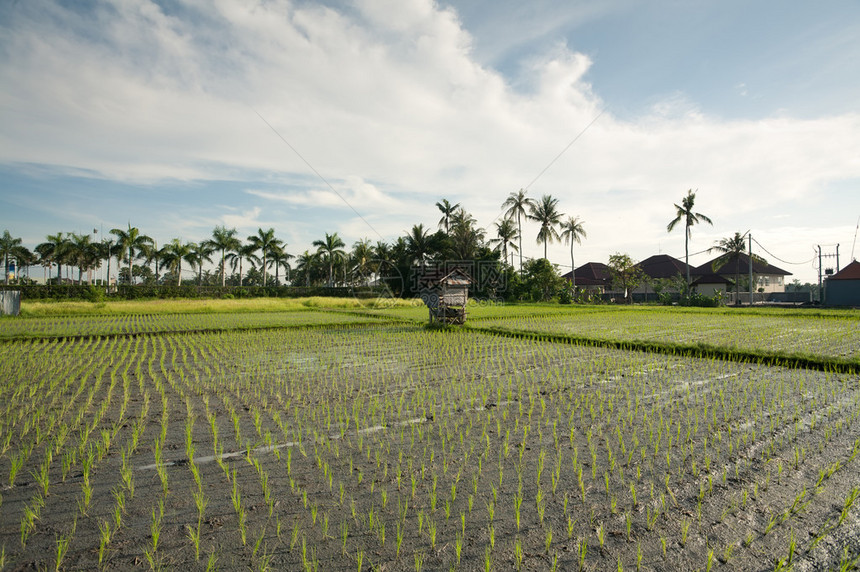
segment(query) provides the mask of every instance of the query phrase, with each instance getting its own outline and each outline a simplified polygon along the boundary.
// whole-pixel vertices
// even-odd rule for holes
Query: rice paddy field
[[[202,312],[145,308],[41,311],[0,322],[0,569],[441,570],[849,570],[860,566],[860,423],[860,314],[584,309],[543,306],[477,307],[470,312],[468,328],[432,331],[419,324],[426,312],[411,306],[375,310],[335,303],[291,308],[212,308]],[[632,351],[612,346],[633,339],[660,351]],[[685,349],[703,346],[727,351],[705,358]],[[786,366],[782,355],[806,356],[808,367]]]

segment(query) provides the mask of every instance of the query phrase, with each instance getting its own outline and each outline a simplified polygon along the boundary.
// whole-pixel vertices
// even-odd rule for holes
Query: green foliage
[[[566,283],[559,275],[556,267],[545,258],[529,260],[524,265],[523,276],[518,280],[513,280],[510,288],[516,299],[537,302],[545,302],[550,301],[557,297],[561,291],[565,289]]]

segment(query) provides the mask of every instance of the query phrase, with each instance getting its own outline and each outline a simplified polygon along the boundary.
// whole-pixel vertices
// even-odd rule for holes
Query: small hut
[[[429,317],[430,323],[438,322],[444,324],[463,325],[466,319],[466,307],[468,300],[468,290],[473,281],[467,273],[459,268],[449,269],[430,268],[424,270],[419,278],[419,290],[421,299],[429,309]]]

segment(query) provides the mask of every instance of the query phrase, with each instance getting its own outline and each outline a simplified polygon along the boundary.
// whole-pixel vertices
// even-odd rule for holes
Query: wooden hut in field
[[[428,268],[423,270],[419,277],[419,291],[422,301],[428,306],[430,323],[439,322],[437,323],[460,325],[464,324],[466,319],[466,307],[468,300],[468,290],[473,281],[466,272],[459,268],[450,269]]]

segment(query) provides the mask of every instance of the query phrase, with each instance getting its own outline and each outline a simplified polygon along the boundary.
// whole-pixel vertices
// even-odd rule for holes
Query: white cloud
[[[475,61],[470,33],[463,28],[456,13],[427,0],[361,0],[353,12],[286,1],[250,4],[233,0],[188,0],[167,13],[153,2],[108,2],[97,4],[93,14],[77,14],[46,0],[6,7],[0,63],[1,155],[5,163],[38,163],[90,170],[107,179],[156,183],[161,180],[245,180],[263,174],[267,183],[300,175],[314,182],[301,190],[248,183],[244,200],[220,220],[235,227],[286,226],[285,220],[265,221],[270,206],[309,207],[331,213],[327,220],[348,241],[374,234],[330,189],[316,179],[304,159],[325,178],[388,240],[419,222],[433,227],[439,217],[433,204],[443,196],[461,203],[488,228],[507,194],[529,183],[603,108],[599,90],[583,80],[593,61],[559,43],[524,64],[521,77],[508,77]],[[694,229],[695,248],[708,246],[709,231],[725,236],[744,226],[771,225],[774,211],[801,218],[808,209],[860,209],[856,195],[842,195],[843,205],[812,205],[806,200],[834,183],[860,177],[860,114],[802,120],[776,116],[757,120],[725,121],[710,117],[683,93],[672,93],[636,121],[621,121],[609,110],[530,188],[533,196],[549,193],[560,197],[562,210],[585,218],[589,235],[577,259],[603,260],[616,249],[644,257],[659,249],[683,252],[683,236],[664,232],[673,207],[688,188],[699,189],[697,205],[715,220],[715,229]],[[308,243],[323,231],[301,220],[290,224],[291,243]],[[551,246],[551,256],[560,262],[569,260],[566,247]],[[288,146],[257,116],[256,111],[288,142]],[[526,236],[526,251],[540,251]]]

